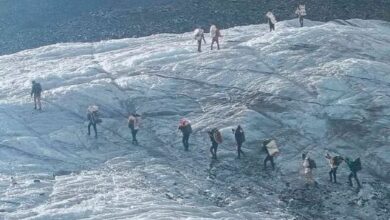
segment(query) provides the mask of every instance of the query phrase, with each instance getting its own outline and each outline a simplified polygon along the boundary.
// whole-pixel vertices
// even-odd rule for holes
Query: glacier
[[[221,50],[209,51],[210,38],[201,53],[197,53],[192,33],[154,35],[147,37],[105,41],[93,43],[62,43],[24,51],[0,57],[0,165],[0,219],[386,219],[390,218],[390,141],[388,137],[390,118],[388,112],[390,105],[390,23],[384,21],[351,19],[324,23],[306,20],[304,28],[299,28],[296,20],[278,22],[275,32],[269,32],[266,24],[237,27],[222,30]],[[362,159],[363,169],[359,174],[364,187],[359,191],[346,185],[349,170],[344,163],[339,169],[338,178],[341,184],[328,183],[328,164],[324,157],[326,152]],[[262,139],[274,137],[280,146],[281,154],[276,159],[277,170],[263,170]],[[307,152],[318,162],[315,177],[319,184],[319,188],[305,188],[301,170],[301,152]],[[99,106],[103,121],[98,127],[98,140],[87,136],[86,108],[93,103]],[[218,150],[219,161],[211,161],[209,153],[209,141],[206,131],[214,127],[220,128],[225,140]],[[135,110],[142,115],[143,121],[139,136],[140,146],[131,145],[131,133],[127,127],[127,116]],[[190,152],[185,152],[181,143],[181,135],[177,130],[178,122],[183,116],[192,121],[194,132],[190,139]],[[248,140],[243,147],[246,157],[237,160],[232,128],[242,124]],[[43,112],[34,111],[30,96],[31,80],[36,80],[43,85]],[[17,184],[11,184],[11,177],[15,178]]]

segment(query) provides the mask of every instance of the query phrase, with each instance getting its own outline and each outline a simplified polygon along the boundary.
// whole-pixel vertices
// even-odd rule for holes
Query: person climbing
[[[239,124],[236,129],[232,129],[233,133],[234,134],[237,145],[237,151],[238,155],[237,158],[240,159],[241,155],[241,154],[245,156],[244,152],[241,150],[242,146],[242,145],[245,141],[245,134],[241,126]]]
[[[138,144],[138,140],[137,140],[136,136],[140,127],[141,120],[141,116],[140,115],[136,113],[133,113],[129,116],[128,121],[128,127],[130,128],[132,136],[132,144]]]
[[[263,141],[263,149],[266,153],[267,154],[266,159],[265,157],[263,164],[264,162],[264,169],[268,168],[267,167],[267,162],[270,161],[273,170],[275,169],[274,156],[276,156],[279,151],[279,150],[276,144],[275,140],[269,139],[267,139]]]
[[[337,182],[336,175],[338,167],[342,162],[343,160],[344,159],[340,156],[334,156],[332,157],[328,152],[325,157],[328,161],[330,165],[331,170],[330,170],[329,174],[330,178],[330,182],[338,183]]]
[[[220,132],[217,128],[215,128],[209,131],[208,130],[208,134],[212,143],[212,145],[210,149],[210,151],[212,155],[212,159],[217,159],[217,151],[218,145],[222,143],[222,136]]]
[[[353,187],[352,180],[352,178],[354,178],[358,186],[358,188],[361,188],[361,185],[357,176],[357,172],[361,170],[362,168],[360,158],[355,159],[357,160],[351,161],[349,157],[345,158],[345,161],[349,168],[351,172],[348,177],[349,183],[350,186]]]
[[[308,153],[304,153],[303,155],[302,153],[303,162],[302,167],[303,165],[305,178],[306,180],[306,184],[307,186],[312,185],[317,186],[318,184],[314,179],[313,173],[313,169],[317,168],[316,167],[316,165],[315,161],[308,156]]]
[[[34,99],[34,109],[37,109],[37,104],[38,106],[38,110],[41,110],[41,98],[42,88],[40,84],[34,80],[33,79],[32,84],[31,97],[35,98]]]
[[[269,26],[270,28],[270,32],[273,31],[275,31],[275,25],[277,22],[277,21],[274,15],[271,11],[270,11],[266,13],[266,18],[267,16]]]
[[[196,28],[194,32],[195,36],[195,40],[197,40],[198,46],[198,52],[201,52],[201,49],[202,39],[206,45],[206,41],[204,35],[204,30],[201,28],[197,28],[197,30]]]
[[[182,138],[182,142],[184,147],[184,150],[187,151],[189,150],[189,139],[192,132],[192,129],[190,121],[187,121],[189,120],[183,118],[183,119],[180,120],[178,129],[182,132],[183,136]]]
[[[219,51],[220,47],[219,42],[219,38],[222,37],[222,36],[219,29],[215,26],[217,25],[212,25],[210,28],[210,34],[212,39],[211,46],[211,50],[213,50],[213,46],[215,42],[217,44],[217,48]]]
[[[306,14],[305,5],[299,4],[295,12],[296,15],[298,15],[300,26],[303,27],[304,16],[306,16]]]
[[[87,112],[87,117],[89,121],[88,128],[88,135],[90,135],[90,129],[92,125],[95,133],[95,138],[97,138],[97,124],[100,123],[101,123],[101,119],[99,119],[98,114],[98,110],[99,110],[98,106],[94,105],[93,106],[89,106]]]

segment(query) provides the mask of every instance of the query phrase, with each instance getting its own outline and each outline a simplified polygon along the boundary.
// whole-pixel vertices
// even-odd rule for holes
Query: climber
[[[361,188],[361,185],[357,176],[357,172],[361,170],[362,168],[360,158],[355,159],[357,160],[351,161],[348,157],[344,159],[349,168],[351,172],[348,177],[349,183],[350,186],[353,187],[352,180],[352,178],[354,178],[358,186],[358,188]]]
[[[212,40],[211,46],[211,50],[213,50],[213,46],[215,42],[217,44],[217,48],[219,51],[220,47],[219,42],[219,38],[222,37],[222,36],[219,29],[215,26],[217,25],[212,25],[210,28],[210,33]]]
[[[328,161],[330,165],[331,170],[330,170],[329,174],[330,178],[330,182],[338,183],[337,182],[336,175],[338,167],[342,162],[344,159],[340,156],[334,156],[332,157],[328,152],[325,157]]]
[[[190,121],[187,121],[189,120],[183,118],[183,119],[180,120],[178,129],[182,132],[183,136],[182,138],[182,142],[184,147],[184,150],[187,151],[189,150],[189,139],[192,132],[192,129]]]
[[[34,80],[33,79],[32,84],[31,97],[35,98],[34,99],[34,109],[37,109],[37,104],[38,106],[38,110],[41,110],[41,98],[42,88],[40,84]]]
[[[217,151],[218,145],[222,143],[222,135],[218,129],[216,128],[213,129],[209,131],[208,130],[208,134],[212,143],[212,145],[210,149],[210,151],[212,155],[212,159],[217,159]]]
[[[89,106],[87,110],[87,117],[89,121],[88,128],[88,135],[90,135],[90,128],[92,125],[95,133],[95,138],[97,138],[97,126],[95,126],[103,121],[98,117],[98,110],[99,110],[98,106],[94,105],[91,106]]]
[[[195,38],[196,41],[197,39],[198,47],[198,52],[201,52],[201,49],[202,39],[206,45],[206,43],[204,35],[204,30],[201,28],[197,28],[197,30],[196,28],[194,32]]]
[[[242,153],[245,156],[244,152],[241,150],[242,146],[242,145],[245,141],[245,134],[241,126],[239,124],[236,129],[232,129],[233,133],[234,134],[237,145],[237,151],[238,155],[237,157],[239,160]]]
[[[140,115],[136,113],[133,113],[129,116],[128,121],[128,127],[130,128],[132,136],[132,144],[138,144],[138,140],[137,140],[136,136],[140,127],[141,120],[141,116]]]
[[[304,16],[306,16],[306,14],[305,5],[303,5],[299,4],[295,12],[296,15],[298,15],[300,26],[303,27]]]
[[[316,186],[319,184],[314,180],[313,173],[313,169],[317,168],[316,167],[316,165],[315,161],[308,156],[308,153],[304,153],[303,155],[302,153],[303,163],[304,173],[306,181],[306,184],[307,186],[312,185]]]
[[[270,161],[273,170],[275,169],[274,158],[279,152],[279,150],[276,144],[275,140],[269,139],[267,139],[263,141],[263,149],[266,153],[267,155],[265,159],[264,160],[264,169],[268,168],[267,167],[267,162]]]
[[[277,22],[277,21],[274,15],[271,11],[270,11],[266,13],[266,18],[267,16],[269,26],[270,28],[270,32],[273,31],[275,31],[275,25]]]

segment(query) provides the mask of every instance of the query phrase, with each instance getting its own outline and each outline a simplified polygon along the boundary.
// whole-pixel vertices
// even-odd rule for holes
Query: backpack
[[[128,126],[130,129],[134,129],[135,119],[132,115],[130,118],[129,116],[128,125]]]
[[[194,38],[199,41],[200,40],[202,40],[202,36],[204,32],[203,29],[196,29],[194,32],[195,37]]]
[[[219,37],[217,32],[218,30],[215,25],[212,25],[210,28],[210,34],[212,38]]]
[[[36,91],[39,95],[42,91],[42,88],[40,83],[36,83]]]
[[[309,158],[309,167],[310,169],[317,168],[316,165],[315,161],[313,159]]]
[[[356,172],[362,170],[362,167],[360,158],[358,158],[352,163],[354,164],[354,168]]]
[[[343,161],[343,158],[340,156],[336,156],[332,158],[332,162],[335,166],[339,166]]]
[[[213,133],[214,140],[219,144],[221,144],[223,141],[222,135],[219,130],[215,129]]]

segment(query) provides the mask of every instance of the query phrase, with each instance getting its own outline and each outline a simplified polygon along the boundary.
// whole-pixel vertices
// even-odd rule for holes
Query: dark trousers
[[[304,17],[303,16],[299,16],[299,22],[301,26],[302,28],[303,26]]]
[[[335,183],[337,183],[336,176],[337,171],[337,167],[335,168],[331,168],[330,172],[329,173],[331,183],[333,181]]]
[[[354,178],[359,188],[361,187],[359,180],[357,176],[357,173],[352,171],[349,175],[348,177],[349,181],[349,185],[352,186],[353,186],[352,182],[352,178]]]
[[[202,40],[198,40],[198,52],[201,52],[201,48]]]
[[[138,142],[136,136],[138,132],[138,129],[131,129],[132,138],[132,142],[135,143],[137,143]]]
[[[41,96],[40,94],[36,95],[34,93],[34,109],[37,109],[37,105],[39,110],[41,110]]]
[[[214,37],[212,40],[211,45],[211,50],[213,50],[213,46],[215,42],[217,44],[217,48],[219,51],[220,47],[219,45],[219,41],[218,37]]]
[[[267,161],[270,161],[271,163],[272,169],[276,168],[275,167],[273,156],[269,155],[268,154],[264,161],[264,168],[268,167],[267,166]]]
[[[90,128],[92,125],[95,133],[95,137],[97,137],[97,130],[96,123],[94,123],[90,121],[88,125],[88,135],[90,135]]]
[[[189,142],[190,134],[183,134],[183,136],[182,140],[185,151],[188,151],[189,149]]]
[[[238,158],[240,158],[241,154],[245,155],[243,151],[241,150],[242,146],[242,144],[243,143],[237,142],[237,148]]]
[[[213,160],[214,159],[217,159],[217,153],[218,143],[214,142],[213,141],[211,148],[210,147],[210,151],[212,155]]]
[[[271,22],[269,22],[270,30],[270,32],[275,30],[275,24],[274,24]]]

